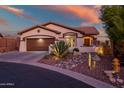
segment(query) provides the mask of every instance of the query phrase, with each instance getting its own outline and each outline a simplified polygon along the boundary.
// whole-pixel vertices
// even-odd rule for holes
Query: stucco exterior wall
[[[55,33],[47,30],[45,30],[41,28],[37,28],[32,30],[24,33],[20,36],[20,47],[19,50],[20,52],[26,52],[27,51],[27,41],[26,38],[51,38],[49,36],[55,37],[56,39],[58,38],[58,35]],[[40,35],[44,35],[44,36],[40,36]],[[40,30],[40,32],[37,31]],[[49,35],[48,37],[47,35]],[[46,36],[45,36],[46,35]],[[26,37],[26,38],[25,37]],[[25,39],[24,39],[25,38]]]
[[[45,30],[41,28],[37,28],[35,29],[34,29],[30,31],[26,32],[21,35],[21,39],[28,36],[37,35],[48,35],[58,38],[57,34],[53,32],[46,30]],[[37,31],[40,30],[40,32]]]
[[[26,41],[20,41],[20,45],[19,50],[21,52],[26,52],[27,50]]]
[[[80,33],[66,28],[55,25],[51,24],[50,24],[45,27],[47,27],[51,29],[53,29],[61,32],[61,36],[60,34],[59,37],[63,37],[63,34],[69,32],[73,32],[78,34],[78,37],[82,37],[82,33],[81,35]]]
[[[47,27],[54,30],[61,32],[61,34],[57,34],[53,32],[43,29],[39,27],[30,31],[23,33],[20,37],[21,41],[20,42],[20,49],[19,47],[20,52],[26,52],[27,50],[27,43],[26,45],[27,40],[25,39],[26,40],[22,40],[26,37],[27,38],[51,38],[48,36],[52,36],[56,38],[56,40],[66,40],[63,38],[63,34],[66,33],[70,32],[77,33],[77,38],[76,43],[77,41],[76,47],[80,49],[81,52],[93,52],[94,50],[94,48],[92,47],[84,47],[83,45],[84,43],[83,38],[83,34],[80,33],[66,28],[59,26],[51,24],[45,26]],[[97,40],[106,42],[104,41],[108,40],[110,39],[107,37],[102,37],[99,35],[93,35],[93,37],[97,38]],[[40,35],[46,35],[44,36],[38,36]],[[37,31],[40,30],[40,32]]]
[[[76,47],[84,46],[83,45],[83,41],[81,37],[83,37],[83,34],[80,34],[80,33],[66,28],[55,25],[51,24],[50,24],[45,27],[47,27],[51,29],[53,29],[61,32],[62,33],[58,36],[62,38],[58,38],[60,39],[58,40],[65,40],[63,37],[62,39],[64,33],[72,32],[77,34],[77,46]]]
[[[77,38],[77,47],[83,47],[83,39],[81,38]]]

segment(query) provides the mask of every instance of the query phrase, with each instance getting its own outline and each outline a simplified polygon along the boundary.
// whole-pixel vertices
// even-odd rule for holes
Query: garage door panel
[[[54,43],[55,39],[53,38],[44,38],[40,39],[34,38],[29,38],[31,39],[27,39],[27,50],[30,51],[48,51],[48,49],[49,45]]]

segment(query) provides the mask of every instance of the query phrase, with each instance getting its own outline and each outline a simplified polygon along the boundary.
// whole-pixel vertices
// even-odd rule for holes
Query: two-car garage
[[[27,41],[27,51],[48,51],[49,50],[49,46],[50,44],[54,44],[55,38],[28,38]]]
[[[52,30],[48,28],[41,26],[35,26],[31,28],[30,28],[19,33],[18,33],[20,36],[20,46],[19,50],[20,52],[35,51],[40,51],[38,52],[43,51],[49,51],[49,47],[50,45],[55,43],[57,36],[57,35],[61,33],[62,32],[55,31],[57,30]]]

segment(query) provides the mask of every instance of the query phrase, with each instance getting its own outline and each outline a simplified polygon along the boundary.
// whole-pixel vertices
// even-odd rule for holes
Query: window
[[[85,36],[84,38],[83,36],[83,42],[84,44],[82,45],[87,46],[92,46],[94,44],[94,40],[93,37],[89,36]]]
[[[88,38],[84,39],[84,46],[90,46],[90,40],[91,39]]]

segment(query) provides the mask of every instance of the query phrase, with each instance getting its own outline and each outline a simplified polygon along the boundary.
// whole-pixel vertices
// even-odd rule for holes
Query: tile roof
[[[63,25],[64,24],[60,24],[53,22],[49,22],[39,25],[34,26],[25,30],[18,33],[19,34],[21,35],[22,34],[38,27],[39,27],[43,29],[44,29],[48,30],[57,34],[60,34],[62,32],[52,29],[51,29],[47,27],[46,26],[50,24],[56,25],[61,27],[75,31],[85,35],[98,35],[99,33],[95,27],[71,27]]]
[[[59,26],[72,30],[76,31],[82,34],[89,35],[95,35],[99,34],[99,33],[95,27],[74,27],[76,28],[72,27],[66,26],[65,25],[54,22],[48,22],[43,24],[42,25],[42,26],[46,26],[50,24],[56,25]]]
[[[98,35],[99,33],[95,27],[75,27],[75,29],[79,30],[85,34],[88,35]]]

